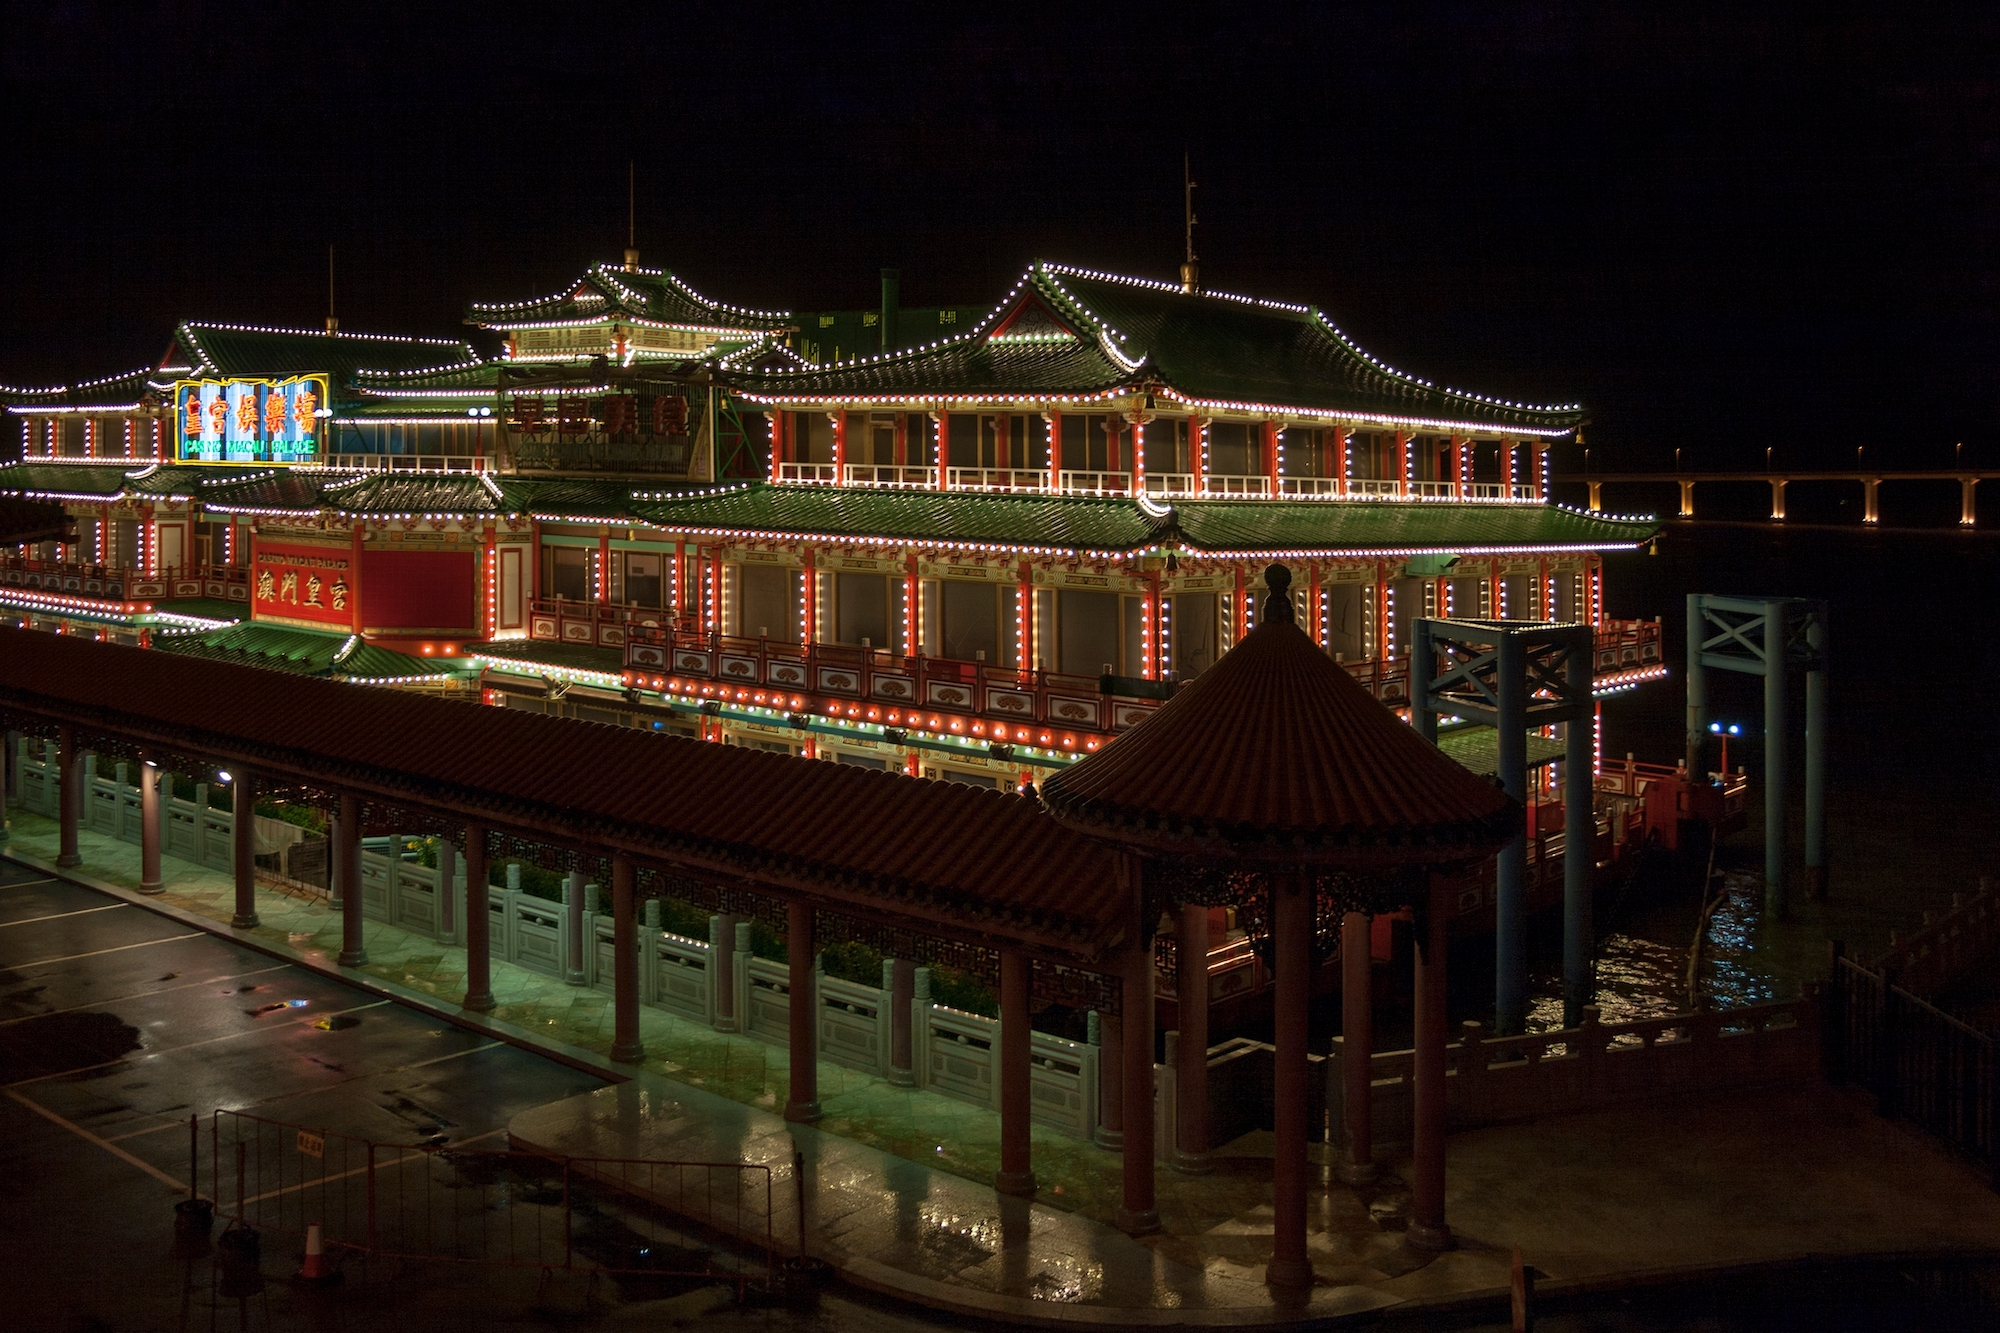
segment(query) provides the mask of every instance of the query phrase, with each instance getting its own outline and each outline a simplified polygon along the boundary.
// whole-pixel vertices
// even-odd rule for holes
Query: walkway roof
[[[52,721],[74,724],[81,734],[265,774],[277,781],[352,790],[364,800],[484,821],[527,838],[598,854],[620,851],[684,874],[800,897],[844,914],[992,947],[1014,945],[1060,961],[1092,963],[1121,940],[1134,919],[1120,858],[1045,816],[1035,801],[1013,794],[508,709],[486,707],[31,631],[0,628],[0,709],[16,728],[40,732]]]

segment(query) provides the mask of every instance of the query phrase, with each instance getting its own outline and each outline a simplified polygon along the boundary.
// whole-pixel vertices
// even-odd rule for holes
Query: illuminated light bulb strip
[[[452,340],[402,335],[363,333],[337,330],[329,334],[325,329],[304,329],[205,322],[189,322],[180,327],[187,329],[307,337],[331,337],[343,340],[389,342],[416,345],[455,347],[470,351],[465,343]]]
[[[355,377],[377,376],[383,378],[440,375],[484,367],[490,363],[474,354],[470,360],[434,367],[421,367],[395,370],[362,368],[355,371]]]
[[[63,385],[48,387],[31,387],[0,384],[0,393],[19,395],[42,396],[56,395],[69,392],[71,386]]]
[[[1494,423],[1362,412],[1351,409],[1313,408],[1299,406],[1191,398],[1168,385],[1158,389],[1158,396],[1189,407],[1238,412],[1253,416],[1309,416],[1335,422],[1415,427],[1440,430],[1493,431]],[[1556,438],[1572,435],[1574,427],[1546,428],[1508,424],[1508,434]]]
[[[736,394],[746,401],[775,406],[795,404],[853,406],[901,404],[915,410],[931,409],[960,410],[982,406],[1056,406],[1102,402],[1132,395],[1127,388],[1112,388],[1090,394],[1004,395],[976,396],[905,393],[869,395],[762,394],[744,390]]]
[[[7,410],[16,415],[102,414],[106,413],[138,410],[143,405],[137,400],[129,403],[85,405],[51,405],[47,406],[26,404],[9,406]]]
[[[109,618],[126,618],[154,613],[153,603],[125,602],[110,602],[60,594],[39,592],[9,585],[0,587],[0,602],[22,603],[31,610],[66,611],[95,614]]]
[[[1045,263],[1037,266],[1045,271],[1092,280],[1128,285],[1176,295],[1189,295],[1179,285],[1156,280],[1116,274],[1058,263]],[[1306,314],[1311,310],[1308,306],[1251,297],[1224,292],[1204,290],[1193,295],[1283,311],[1294,314]]]
[[[482,400],[493,397],[496,390],[489,388],[414,390],[377,389],[365,386],[357,386],[356,392],[367,397],[402,399]]]

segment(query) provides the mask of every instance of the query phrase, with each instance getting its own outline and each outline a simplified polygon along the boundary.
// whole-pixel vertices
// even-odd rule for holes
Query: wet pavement
[[[1503,1287],[1509,1246],[1521,1242],[1552,1285],[1569,1288],[1797,1260],[1803,1254],[1990,1250],[2000,1236],[2000,1200],[1956,1166],[1838,1092],[1647,1107],[1453,1136],[1450,1206],[1462,1249],[1431,1262],[1400,1243],[1407,1202],[1395,1170],[1367,1194],[1321,1181],[1312,1244],[1319,1285],[1305,1304],[1276,1304],[1259,1279],[1269,1247],[1269,1144],[1257,1134],[1228,1145],[1213,1176],[1159,1175],[1166,1234],[1135,1242],[1094,1217],[1095,1176],[1115,1177],[1119,1157],[1072,1142],[1067,1156],[1036,1146],[1045,1191],[1036,1203],[1001,1199],[972,1171],[987,1114],[953,1104],[968,1137],[949,1162],[918,1160],[861,1140],[911,1119],[943,1145],[923,1106],[876,1090],[877,1082],[822,1064],[822,1080],[847,1099],[845,1118],[794,1131],[742,1092],[782,1087],[784,1052],[762,1047],[747,1087],[659,1054],[694,1055],[717,1035],[648,1008],[644,1033],[654,1054],[629,1082],[570,1100],[489,1098],[476,1071],[454,1100],[362,1098],[343,1112],[381,1138],[405,1141],[428,1126],[470,1135],[509,1126],[523,1143],[561,1152],[772,1162],[785,1186],[794,1142],[806,1157],[808,1251],[838,1263],[852,1283],[969,1315],[1057,1323],[1254,1323],[1426,1308],[1456,1323]],[[92,1083],[87,1054],[129,1063],[128,1028],[149,1039],[149,993],[197,975],[144,957],[159,951],[231,947],[185,938],[191,925],[226,935],[227,877],[170,862],[168,900],[34,924],[31,930],[105,930],[109,947],[81,937],[18,951],[0,923],[0,963],[88,953],[128,1001],[88,1007],[115,1017],[86,1044],[21,1038],[5,1050],[25,1070],[70,1067],[38,1088]],[[279,983],[222,976],[187,988],[208,1003],[169,1046],[213,1041],[217,1074],[202,1094],[216,1099],[269,1072],[278,1098],[310,1099],[316,1079],[367,1078],[347,1063],[384,1010],[313,991],[305,973],[286,967]],[[546,1043],[574,1065],[603,1068],[604,998],[496,962],[497,1019],[453,1029],[475,1048],[492,1034]],[[374,964],[345,974],[375,993],[448,1007],[457,951],[371,921],[367,933]],[[262,892],[257,947],[323,969],[339,928],[322,905]],[[6,986],[31,1020],[84,993],[59,965],[13,967]],[[85,834],[85,872],[111,886],[136,868],[136,849]],[[50,829],[30,815],[17,823],[15,849],[30,857]],[[780,1188],[778,1230],[797,1229],[789,1188]],[[452,1114],[459,1101],[485,1105],[483,1118]],[[122,1103],[97,1109],[113,1123],[132,1108]],[[321,977],[310,982],[354,996],[344,984]],[[149,1112],[163,1125],[178,1104]]]

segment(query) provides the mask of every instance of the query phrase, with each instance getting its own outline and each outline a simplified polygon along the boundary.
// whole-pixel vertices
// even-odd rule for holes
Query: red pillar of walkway
[[[342,906],[342,949],[337,960],[339,966],[360,966],[369,961],[365,946],[363,909],[365,900],[360,877],[361,824],[358,799],[350,793],[339,796],[340,831],[337,852],[345,896]]]
[[[1343,917],[1341,938],[1343,1035],[1342,1073],[1343,1116],[1347,1139],[1347,1154],[1339,1169],[1340,1179],[1354,1185],[1375,1180],[1376,1168],[1372,1154],[1372,996],[1370,917],[1362,912],[1348,912]]]
[[[237,771],[232,779],[234,908],[231,923],[235,928],[251,928],[259,924],[255,900],[255,779],[249,772]]]
[[[73,729],[67,725],[59,727],[57,751],[60,839],[57,867],[66,868],[80,865],[79,834],[83,804],[81,757],[76,746]]]
[[[1000,957],[1001,974],[999,1068],[1001,1131],[1001,1162],[995,1178],[996,1189],[1002,1193],[1032,1198],[1036,1188],[1031,1155],[1031,1020],[1032,960],[1018,950],[1003,950]]]
[[[1186,904],[1181,909],[1178,936],[1177,995],[1179,1022],[1177,1052],[1177,1123],[1180,1136],[1174,1161],[1179,1170],[1196,1175],[1209,1170],[1209,1107],[1206,1054],[1209,1043],[1209,1001],[1206,963],[1209,931],[1209,908],[1199,904]]]
[[[1127,952],[1122,971],[1123,1138],[1122,1201],[1116,1219],[1120,1228],[1134,1235],[1155,1232],[1161,1227],[1155,1194],[1154,961],[1152,931],[1144,929]]]
[[[1311,1285],[1312,1269],[1306,1247],[1308,1054],[1307,1035],[1310,989],[1313,889],[1311,879],[1300,875],[1281,878],[1273,887],[1274,907],[1271,935],[1276,975],[1273,1098],[1274,1160],[1273,1170],[1274,1248],[1267,1270],[1267,1284],[1300,1289]]]
[[[142,755],[137,770],[140,796],[141,848],[141,878],[139,892],[153,894],[163,892],[161,798],[160,785],[164,775],[156,766]]]
[[[466,894],[464,925],[466,948],[466,993],[461,1006],[468,1011],[485,1012],[495,1009],[495,1001],[491,987],[490,952],[490,909],[488,901],[488,866],[486,850],[486,829],[480,823],[468,822],[465,832],[465,858]]]
[[[795,902],[788,906],[789,1012],[789,1095],[783,1116],[787,1121],[809,1123],[819,1120],[822,1111],[817,1096],[816,1021],[814,915],[811,905]]]
[[[614,923],[614,1038],[611,1055],[614,1060],[626,1062],[638,1061],[644,1057],[644,1047],[639,1035],[638,942],[636,930],[635,869],[629,856],[613,855],[611,869]]]
[[[1453,905],[1448,894],[1434,881],[1427,915],[1425,948],[1419,951],[1415,972],[1414,1117],[1412,1188],[1412,1218],[1406,1235],[1409,1245],[1437,1251],[1451,1248],[1453,1239],[1445,1218],[1446,1044],[1446,1001],[1447,927]]]

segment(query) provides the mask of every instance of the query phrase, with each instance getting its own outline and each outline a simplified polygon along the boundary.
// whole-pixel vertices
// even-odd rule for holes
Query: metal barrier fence
[[[2000,1189],[2000,1142],[1996,1142],[1996,1110],[2000,1104],[2000,1042],[1893,984],[1893,974],[1873,972],[1841,954],[1836,945],[1824,1019],[1829,1077],[1866,1087],[1875,1094],[1880,1115],[1906,1118],[1982,1165]]]
[[[391,1144],[220,1109],[211,1116],[209,1181],[217,1215],[253,1228],[300,1235],[317,1222],[325,1247],[370,1257],[459,1261],[634,1277],[728,1282],[742,1294],[750,1284],[770,1289],[776,1273],[771,1167],[762,1164],[553,1157],[511,1151]]]

